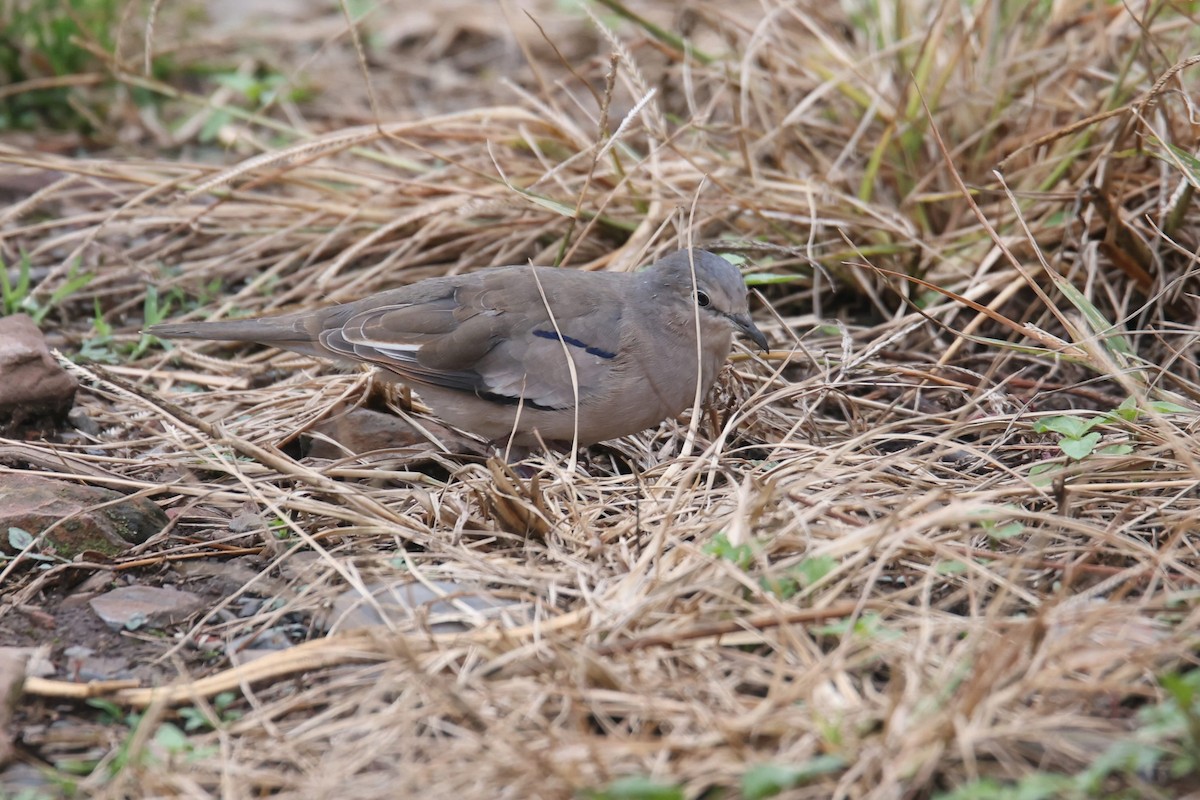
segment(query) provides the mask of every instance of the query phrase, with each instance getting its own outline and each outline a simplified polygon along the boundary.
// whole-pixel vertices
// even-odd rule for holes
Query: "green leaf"
[[[1200,672],[1192,671],[1183,675],[1176,673],[1169,673],[1160,677],[1160,684],[1169,693],[1172,705],[1178,710],[1184,713],[1180,715],[1182,723],[1184,717],[1200,713],[1200,708],[1192,708],[1197,705],[1200,692]]]
[[[789,576],[784,576],[775,578],[765,577],[760,580],[760,586],[766,591],[780,598],[785,600],[790,598],[798,592],[800,587],[797,581],[793,578]]]
[[[1103,342],[1110,353],[1128,356],[1133,355],[1133,349],[1118,327],[1107,320],[1091,301],[1070,282],[1063,279],[1055,280],[1056,286],[1083,315],[1091,328]]]
[[[1140,414],[1136,399],[1132,396],[1128,396],[1115,410],[1115,415],[1129,422],[1135,421]]]
[[[233,72],[213,76],[217,83],[247,97],[256,90],[259,81],[255,76]]]
[[[984,528],[990,539],[997,540],[1002,540],[1019,535],[1024,530],[1022,522],[1013,522],[1002,524],[991,523],[990,525],[985,523]]]
[[[935,305],[943,299],[941,294],[932,290],[918,292],[913,302],[917,308],[924,310]]]
[[[189,749],[189,741],[187,735],[177,726],[172,723],[166,722],[159,726],[155,733],[154,741],[169,752],[176,753],[183,752]]]
[[[1195,410],[1178,404],[1167,401],[1155,401],[1150,403],[1151,408],[1155,411],[1162,414],[1171,413],[1184,413],[1195,414]]]
[[[1078,793],[1072,791],[1074,784],[1072,777],[1052,773],[1035,772],[1024,777],[1017,784],[1004,784],[989,778],[969,782],[950,792],[935,795],[933,800],[1056,800],[1067,797],[1079,797]]]
[[[1053,478],[1053,474],[1062,470],[1064,466],[1060,463],[1054,462],[1033,464],[1029,471],[1029,478],[1034,480],[1035,485],[1042,486],[1048,485]]]
[[[212,726],[206,714],[198,708],[192,707],[178,709],[178,716],[184,720],[184,729],[189,732],[205,730],[210,729]]]
[[[90,698],[85,701],[86,705],[98,709],[107,717],[106,724],[116,724],[125,719],[125,713],[123,708],[114,702],[103,698]],[[136,724],[136,717],[128,722],[132,725]]]
[[[16,550],[21,551],[25,550],[33,545],[34,538],[30,533],[19,527],[8,527],[8,539],[10,547]]]
[[[969,568],[965,562],[957,560],[945,560],[937,563],[935,567],[935,573],[939,575],[951,575],[963,573]]]
[[[238,700],[240,694],[229,691],[225,691],[217,694],[212,700],[212,705],[217,711],[222,712],[226,710]]]
[[[815,584],[835,569],[839,563],[834,557],[827,555],[808,558],[802,561],[791,570],[797,577],[802,585],[806,587]]]
[[[741,794],[747,800],[761,800],[772,797],[789,788],[793,788],[823,775],[839,771],[845,767],[845,761],[840,757],[832,755],[820,755],[801,765],[791,766],[772,764],[763,764],[752,767],[743,775],[741,783]]]
[[[216,110],[209,115],[201,129],[198,135],[199,141],[206,144],[215,141],[220,130],[231,123],[232,119],[232,115],[225,111],[221,110]]]
[[[644,776],[629,776],[612,781],[606,789],[588,792],[586,796],[595,800],[683,800],[684,795],[683,789],[679,786],[660,783]]]
[[[704,547],[704,552],[708,554],[731,562],[744,570],[750,567],[754,560],[754,549],[748,544],[733,545],[724,533],[718,533],[709,544]]]
[[[1039,433],[1054,432],[1070,438],[1079,439],[1096,425],[1105,421],[1104,417],[1094,417],[1086,420],[1080,417],[1061,415],[1040,419],[1034,423],[1033,430]]]
[[[809,279],[805,276],[793,274],[775,273],[749,273],[744,278],[746,285],[751,287],[804,282]]]
[[[0,286],[4,299],[4,315],[10,315],[15,314],[23,308],[28,298],[31,282],[32,263],[28,253],[22,252],[18,267],[18,276],[16,285],[12,286],[8,280],[7,267],[0,261]]]
[[[820,635],[841,637],[852,631],[855,637],[867,640],[882,639],[893,639],[901,635],[899,632],[891,630],[885,627],[881,616],[876,612],[866,612],[851,625],[851,620],[848,618],[831,622],[827,624],[813,628],[814,632]]]
[[[1076,460],[1080,460],[1093,452],[1094,448],[1101,438],[1100,432],[1091,432],[1080,438],[1064,438],[1059,443],[1060,449],[1069,457]]]
[[[77,273],[78,263],[70,268],[68,279],[52,293],[47,306],[54,307],[88,285],[95,275],[91,272]]]

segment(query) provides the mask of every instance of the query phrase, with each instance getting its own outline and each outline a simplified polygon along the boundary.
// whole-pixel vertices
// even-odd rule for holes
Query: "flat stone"
[[[514,599],[500,597],[479,586],[432,580],[428,585],[407,578],[396,582],[373,582],[367,585],[371,601],[354,589],[347,590],[334,599],[327,624],[331,633],[401,623],[420,623],[432,633],[464,632],[496,620],[513,624],[524,624],[530,618],[532,609],[527,604]]]
[[[131,662],[128,658],[117,656],[97,656],[92,649],[84,646],[74,646],[64,649],[63,656],[68,660],[65,666],[65,672],[73,680],[78,682],[101,681],[132,678]]]
[[[44,541],[35,551],[43,554],[51,547],[55,555],[69,559],[85,551],[93,551],[112,556],[146,540],[169,524],[166,514],[152,502],[144,498],[130,499],[118,492],[30,475],[9,474],[0,483],[0,551],[12,554],[8,533],[10,528],[18,528],[35,537],[48,530]]]
[[[62,368],[51,353],[40,330],[27,314],[0,317],[0,434],[7,435],[20,428],[34,427],[54,429],[62,425],[74,402],[77,380]]]
[[[0,797],[11,798],[29,797],[34,798],[52,798],[61,796],[61,787],[50,778],[48,770],[40,769],[36,765],[18,762],[7,765],[0,773]]]
[[[224,648],[231,662],[235,666],[250,662],[274,652],[288,649],[294,646],[295,642],[288,634],[285,626],[279,626],[265,631],[260,631],[238,637],[233,640]]]
[[[92,599],[89,604],[94,612],[112,629],[158,628],[184,621],[205,606],[204,599],[193,593],[166,587],[142,586],[135,585],[118,588]]]
[[[67,421],[78,431],[92,437],[99,436],[101,430],[99,424],[94,420],[82,408],[76,407],[70,410],[67,415]]]

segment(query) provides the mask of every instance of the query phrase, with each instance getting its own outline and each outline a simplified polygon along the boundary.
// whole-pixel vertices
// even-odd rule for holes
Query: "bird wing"
[[[407,381],[465,391],[502,404],[524,403],[540,409],[566,409],[575,406],[575,387],[566,356],[573,361],[581,402],[601,398],[622,364],[622,321],[625,305],[620,291],[624,274],[589,274],[551,268],[501,268],[435,282],[417,296],[400,290],[353,304],[321,332],[320,340],[329,350],[384,367]]]

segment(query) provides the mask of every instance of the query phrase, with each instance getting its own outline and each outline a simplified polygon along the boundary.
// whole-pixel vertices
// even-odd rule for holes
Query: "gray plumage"
[[[511,436],[517,445],[534,445],[538,441],[570,443],[577,433],[581,446],[647,429],[693,404],[698,380],[703,397],[731,350],[734,329],[750,337],[760,348],[767,349],[767,340],[749,318],[745,284],[735,266],[706,250],[678,251],[637,273],[590,272],[548,267],[498,267],[463,275],[433,278],[346,304],[282,316],[234,321],[154,325],[147,331],[159,337],[249,341],[336,360],[371,363],[414,388],[444,420],[501,444]],[[576,415],[576,389],[566,355],[574,363],[579,403]],[[698,314],[701,347],[698,360],[695,335]],[[693,261],[697,291],[691,290]]]

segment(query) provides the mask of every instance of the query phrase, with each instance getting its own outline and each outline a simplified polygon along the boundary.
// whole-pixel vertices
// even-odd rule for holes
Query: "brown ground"
[[[55,129],[0,134],[0,252],[10,269],[27,253],[48,339],[76,364],[82,407],[99,431],[4,443],[1,476],[19,468],[152,497],[176,524],[124,557],[41,569],[26,561],[0,566],[0,644],[49,644],[50,680],[28,682],[9,726],[15,741],[0,795],[98,797],[679,797],[893,798],[1042,796],[1180,797],[1197,790],[1195,707],[1171,681],[1195,679],[1200,474],[1195,95],[1196,24],[1175,4],[841,4],[697,2],[584,8],[548,2],[378,5],[358,27],[358,50],[341,9],[214,2],[200,15],[181,7],[131,8],[109,53],[76,75],[71,104],[91,114],[88,135]],[[779,349],[738,352],[701,414],[569,457],[534,457],[516,472],[471,453],[452,434],[338,460],[307,455],[311,429],[350,406],[424,411],[371,378],[268,349],[192,343],[168,348],[137,333],[170,300],[169,318],[256,314],[348,299],[433,275],[525,261],[628,270],[684,241],[746,257],[760,292],[754,315]],[[333,600],[354,590],[409,579],[481,593],[512,613],[449,632],[388,605],[386,625],[325,635]],[[87,608],[87,594],[121,583],[183,587],[207,603],[187,624],[112,633]],[[138,687],[99,686],[99,705],[69,697],[74,644]],[[1061,417],[1099,418],[1096,446],[1064,454]],[[148,40],[164,67],[147,76],[141,49]],[[52,292],[83,271],[92,279],[53,301]],[[1121,746],[1142,758],[1098,767]],[[769,766],[783,789],[755,793]]]

